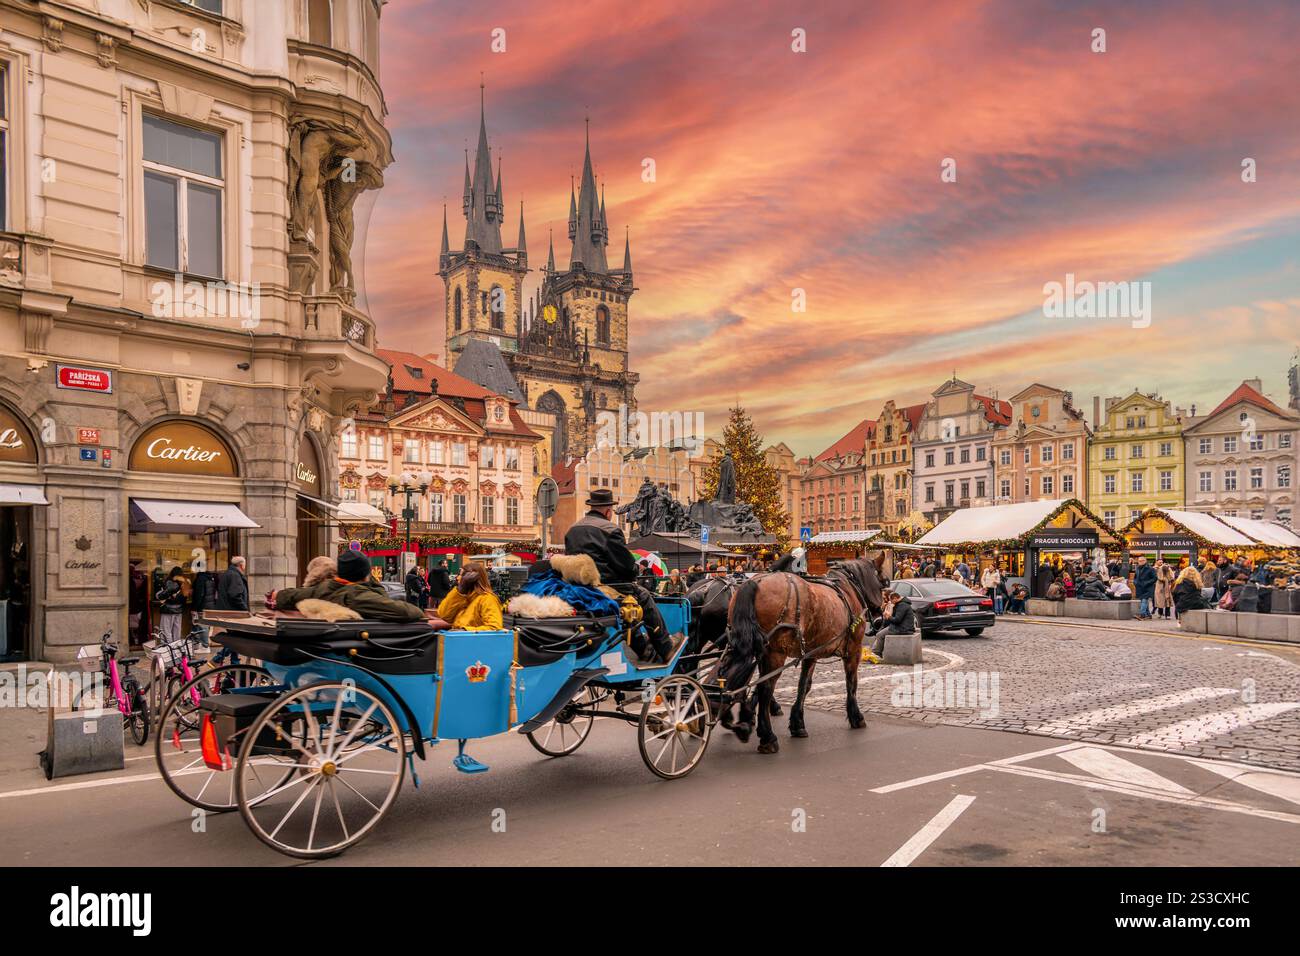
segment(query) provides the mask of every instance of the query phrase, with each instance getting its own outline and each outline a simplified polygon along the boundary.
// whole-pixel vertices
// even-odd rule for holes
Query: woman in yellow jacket
[[[479,562],[470,562],[462,570],[457,580],[456,587],[443,598],[438,607],[437,616],[450,623],[455,630],[481,631],[503,630],[502,606],[492,589],[486,566]]]

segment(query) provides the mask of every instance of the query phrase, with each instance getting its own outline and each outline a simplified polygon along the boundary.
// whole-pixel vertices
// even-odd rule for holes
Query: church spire
[[[553,231],[548,230],[549,244],[549,249],[547,267],[548,272],[554,273],[556,269],[555,260],[553,238]]]
[[[446,270],[450,254],[446,202],[443,205],[443,218],[441,242],[440,257],[440,268]]]
[[[623,267],[622,271],[625,276],[630,279],[632,275],[632,266],[630,248],[630,230],[625,228],[625,254]]]
[[[467,158],[466,245],[473,241],[482,252],[500,254],[502,247],[500,229],[502,217],[502,210],[499,198],[499,182],[494,184],[485,118],[485,85],[481,80],[480,126],[479,135],[471,177]]]
[[[527,259],[527,246],[525,233],[524,205],[522,199],[520,202],[520,210],[518,236],[516,248],[516,258],[521,265],[526,265]]]
[[[602,201],[598,195],[590,151],[588,119],[584,161],[580,191],[575,206],[571,206],[571,224],[570,231],[573,242],[570,260],[570,269],[579,261],[588,272],[605,274],[608,270],[605,253],[606,237],[603,224]]]

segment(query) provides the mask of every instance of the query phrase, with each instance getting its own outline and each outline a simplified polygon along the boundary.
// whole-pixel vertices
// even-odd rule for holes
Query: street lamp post
[[[404,554],[410,550],[411,532],[411,523],[417,513],[416,509],[412,506],[412,496],[425,494],[434,477],[427,470],[415,475],[404,473],[399,477],[390,478],[389,487],[392,494],[397,495],[400,491],[404,496],[404,507],[402,511],[402,516],[405,522],[405,538],[403,550]]]

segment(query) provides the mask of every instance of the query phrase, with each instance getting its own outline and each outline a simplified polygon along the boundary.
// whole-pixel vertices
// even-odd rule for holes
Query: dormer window
[[[419,380],[423,378],[423,369],[407,365],[403,366],[411,378]]]

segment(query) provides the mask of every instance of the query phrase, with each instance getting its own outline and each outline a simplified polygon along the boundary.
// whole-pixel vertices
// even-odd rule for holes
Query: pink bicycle
[[[98,647],[88,645],[81,648],[76,656],[84,663],[99,658],[99,671],[108,681],[109,697],[103,703],[104,707],[116,707],[121,713],[132,738],[137,745],[143,746],[148,739],[150,728],[149,709],[144,690],[137,677],[131,673],[131,666],[139,662],[139,657],[117,658],[118,646],[111,641],[112,633],[111,629],[104,634]],[[80,709],[85,695],[82,691],[72,703],[73,710]]]

